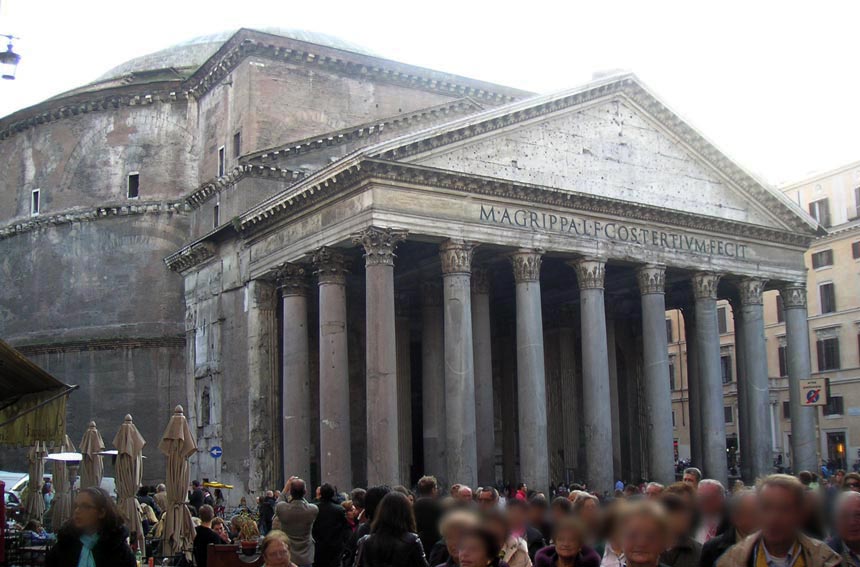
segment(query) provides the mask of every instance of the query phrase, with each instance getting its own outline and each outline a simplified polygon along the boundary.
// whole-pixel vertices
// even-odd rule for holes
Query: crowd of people
[[[800,567],[860,567],[860,474],[837,472],[825,483],[812,474],[764,476],[752,488],[736,482],[729,491],[719,481],[703,478],[699,469],[687,468],[681,480],[666,486],[654,482],[618,487],[613,496],[596,496],[580,485],[560,486],[547,493],[533,490],[522,484],[507,490],[454,484],[443,491],[433,476],[422,477],[412,491],[404,486],[378,486],[342,493],[325,483],[310,495],[305,480],[291,477],[282,491],[265,492],[252,510],[246,506],[226,519],[223,502],[196,483],[190,487],[188,506],[195,516],[194,565],[206,567],[208,544],[250,542],[262,554],[266,567]],[[60,529],[46,565],[57,567],[132,567],[136,558],[126,542],[128,533],[112,499],[103,490],[90,488],[78,492],[71,521]],[[143,490],[138,498],[143,507],[164,508],[158,487],[153,494]],[[38,533],[36,523],[29,528]]]

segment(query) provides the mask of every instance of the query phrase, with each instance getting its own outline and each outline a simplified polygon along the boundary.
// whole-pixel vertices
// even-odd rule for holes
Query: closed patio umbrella
[[[52,528],[56,531],[68,520],[71,514],[71,492],[73,479],[70,478],[69,471],[70,466],[74,461],[55,460],[53,464],[53,486],[55,493],[52,503],[51,512]],[[65,435],[64,441],[60,448],[60,453],[73,453],[75,448],[68,435]]]
[[[98,430],[94,421],[91,421],[81,440],[80,447],[80,451],[83,456],[80,472],[81,477],[80,482],[80,488],[99,487],[101,484],[104,469],[103,458],[99,453],[105,449],[103,438]]]
[[[132,535],[132,542],[136,541],[139,549],[144,551],[145,537],[143,531],[139,503],[136,498],[136,492],[140,486],[142,473],[142,451],[145,444],[145,440],[134,425],[131,415],[126,415],[124,421],[114,439],[113,444],[117,451],[115,470],[117,499],[119,508],[126,522],[128,530]]]
[[[164,536],[164,554],[169,556],[184,552],[189,559],[193,544],[195,530],[190,513],[186,505],[187,491],[190,481],[190,467],[187,459],[196,453],[197,446],[183,411],[182,405],[177,405],[159,444],[159,449],[167,458],[166,480],[167,494],[167,505]]]
[[[35,446],[30,449],[28,453],[29,471],[29,478],[24,505],[27,519],[32,519],[41,522],[45,511],[45,505],[42,492],[44,473],[44,459],[46,452],[45,445],[37,441]]]

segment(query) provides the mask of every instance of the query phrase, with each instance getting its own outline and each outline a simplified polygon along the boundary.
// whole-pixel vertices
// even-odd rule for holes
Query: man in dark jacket
[[[215,531],[211,529],[211,524],[214,517],[214,511],[212,507],[208,505],[202,505],[197,513],[202,525],[195,527],[195,535],[193,545],[194,556],[197,567],[207,567],[208,545],[213,544],[218,545],[224,543]]]
[[[204,505],[205,496],[202,490],[200,482],[194,479],[192,482],[191,490],[189,494],[189,504],[193,507],[196,512],[200,507]]]
[[[275,513],[275,509],[277,502],[274,497],[273,491],[267,491],[260,503],[258,511],[260,519],[260,531],[262,535],[266,535],[272,528],[272,524]]]
[[[842,557],[843,565],[847,566],[856,565],[860,559],[860,493],[848,491],[840,494],[835,504],[836,508],[835,515],[835,535],[827,540],[827,544]]]
[[[729,501],[728,506],[729,517],[732,527],[709,541],[703,546],[700,563],[701,567],[714,567],[719,557],[731,547],[759,529],[758,514],[758,506],[755,491],[747,489],[734,494]]]
[[[320,496],[317,506],[319,510],[317,517],[313,525],[312,534],[315,541],[315,548],[314,567],[338,567],[347,540],[351,532],[343,507],[334,501],[336,493],[332,485],[325,483],[320,488]]]
[[[442,508],[438,498],[438,487],[436,478],[432,476],[424,476],[417,482],[417,498],[413,507],[416,523],[417,532],[422,543],[423,548],[428,551],[432,550],[434,544],[440,539],[439,524],[442,514]]]

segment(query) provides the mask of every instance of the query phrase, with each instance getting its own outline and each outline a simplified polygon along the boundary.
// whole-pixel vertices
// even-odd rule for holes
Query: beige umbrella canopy
[[[80,444],[80,451],[83,456],[80,472],[81,477],[80,482],[80,488],[99,487],[101,484],[104,469],[103,458],[99,453],[105,450],[103,438],[96,427],[96,423],[92,420],[84,434]]]
[[[51,509],[51,518],[54,531],[56,531],[68,520],[71,515],[71,492],[73,479],[70,478],[70,466],[64,461],[54,461],[53,476],[53,486],[55,493]],[[59,452],[64,453],[73,453],[75,448],[68,435],[65,435],[64,441],[60,448]]]
[[[42,492],[44,473],[44,458],[46,454],[46,448],[44,444],[36,441],[36,445],[30,449],[28,453],[29,471],[29,479],[24,503],[26,518],[33,519],[41,522],[45,511],[45,505]]]
[[[195,531],[190,512],[185,504],[190,478],[190,467],[187,459],[196,453],[197,446],[183,411],[182,405],[177,405],[159,444],[159,449],[167,458],[167,505],[164,538],[164,555],[183,553],[189,556],[192,549]]]
[[[117,500],[120,511],[132,536],[131,542],[137,541],[138,549],[143,550],[145,541],[141,520],[140,505],[136,498],[136,492],[140,486],[142,474],[142,450],[146,442],[134,424],[131,415],[126,415],[124,421],[114,439],[113,444],[117,451],[115,468]]]

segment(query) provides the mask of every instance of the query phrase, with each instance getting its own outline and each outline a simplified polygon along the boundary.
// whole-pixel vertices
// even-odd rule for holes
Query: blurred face
[[[451,486],[450,493],[452,497],[456,498],[458,497],[461,486],[460,484],[455,484]]]
[[[690,473],[685,473],[682,478],[683,482],[692,486],[696,489],[698,486],[698,481],[695,475]]]
[[[217,533],[222,540],[227,541],[229,538],[225,525],[223,523],[219,523],[214,525],[212,529]]]
[[[716,516],[722,513],[724,501],[724,496],[720,487],[706,484],[699,486],[698,493],[699,508],[705,516]]]
[[[458,557],[460,545],[460,541],[462,536],[463,530],[463,526],[450,525],[445,538],[446,547],[453,561],[459,564]]]
[[[350,506],[349,508],[345,509],[345,513],[348,520],[352,521],[356,519],[357,513],[355,506]]]
[[[75,500],[73,510],[72,521],[74,526],[78,529],[84,532],[91,533],[97,532],[100,527],[101,521],[105,516],[105,512],[99,509],[91,496],[86,493],[80,493]]]
[[[581,521],[585,522],[587,526],[593,526],[597,524],[599,512],[598,503],[593,499],[590,498],[585,500],[579,514]]]
[[[563,529],[556,534],[555,543],[556,552],[562,559],[571,559],[578,555],[581,549],[581,543],[579,534],[576,533],[576,530],[568,529]]]
[[[283,541],[276,541],[268,546],[264,555],[265,564],[270,567],[290,567],[291,563],[290,552],[289,548]]]
[[[486,567],[490,561],[491,557],[488,557],[482,541],[475,537],[464,537],[460,543],[459,554],[459,563],[461,567]]]
[[[645,490],[645,494],[646,498],[650,499],[654,499],[660,496],[663,490],[661,487],[654,485],[648,485]]]
[[[461,487],[458,492],[458,498],[462,501],[467,502],[472,500],[472,490],[468,487]]]
[[[525,512],[520,506],[510,506],[506,508],[507,515],[511,529],[516,532],[521,531],[526,523]]]
[[[491,531],[494,535],[496,540],[500,546],[504,545],[507,540],[508,535],[507,530],[507,525],[499,521],[494,520],[486,523],[486,528]]]
[[[479,504],[481,508],[486,510],[490,510],[495,508],[497,504],[496,499],[491,491],[485,490],[479,494],[478,499]]]
[[[757,498],[754,494],[743,496],[733,513],[732,519],[732,523],[741,534],[748,535],[753,533],[758,530],[760,526],[759,517],[759,510]]]
[[[843,502],[838,511],[836,519],[836,527],[840,538],[853,549],[860,549],[860,497],[856,497]]]
[[[845,490],[850,491],[856,492],[860,492],[860,480],[852,477],[845,480],[843,486]]]
[[[692,513],[687,509],[672,511],[669,515],[670,532],[671,530],[673,537],[677,540],[690,533],[692,524]]]
[[[530,522],[534,525],[540,525],[543,521],[545,516],[545,512],[543,508],[536,505],[532,505],[529,510],[529,514]]]
[[[637,515],[627,519],[622,529],[622,549],[629,565],[642,566],[655,566],[659,565],[660,554],[668,547],[664,535],[657,521],[647,516]]]
[[[766,543],[769,541],[789,544],[794,541],[803,521],[803,503],[798,501],[794,494],[788,489],[778,486],[765,486],[760,492],[759,496],[761,527],[762,535]]]

